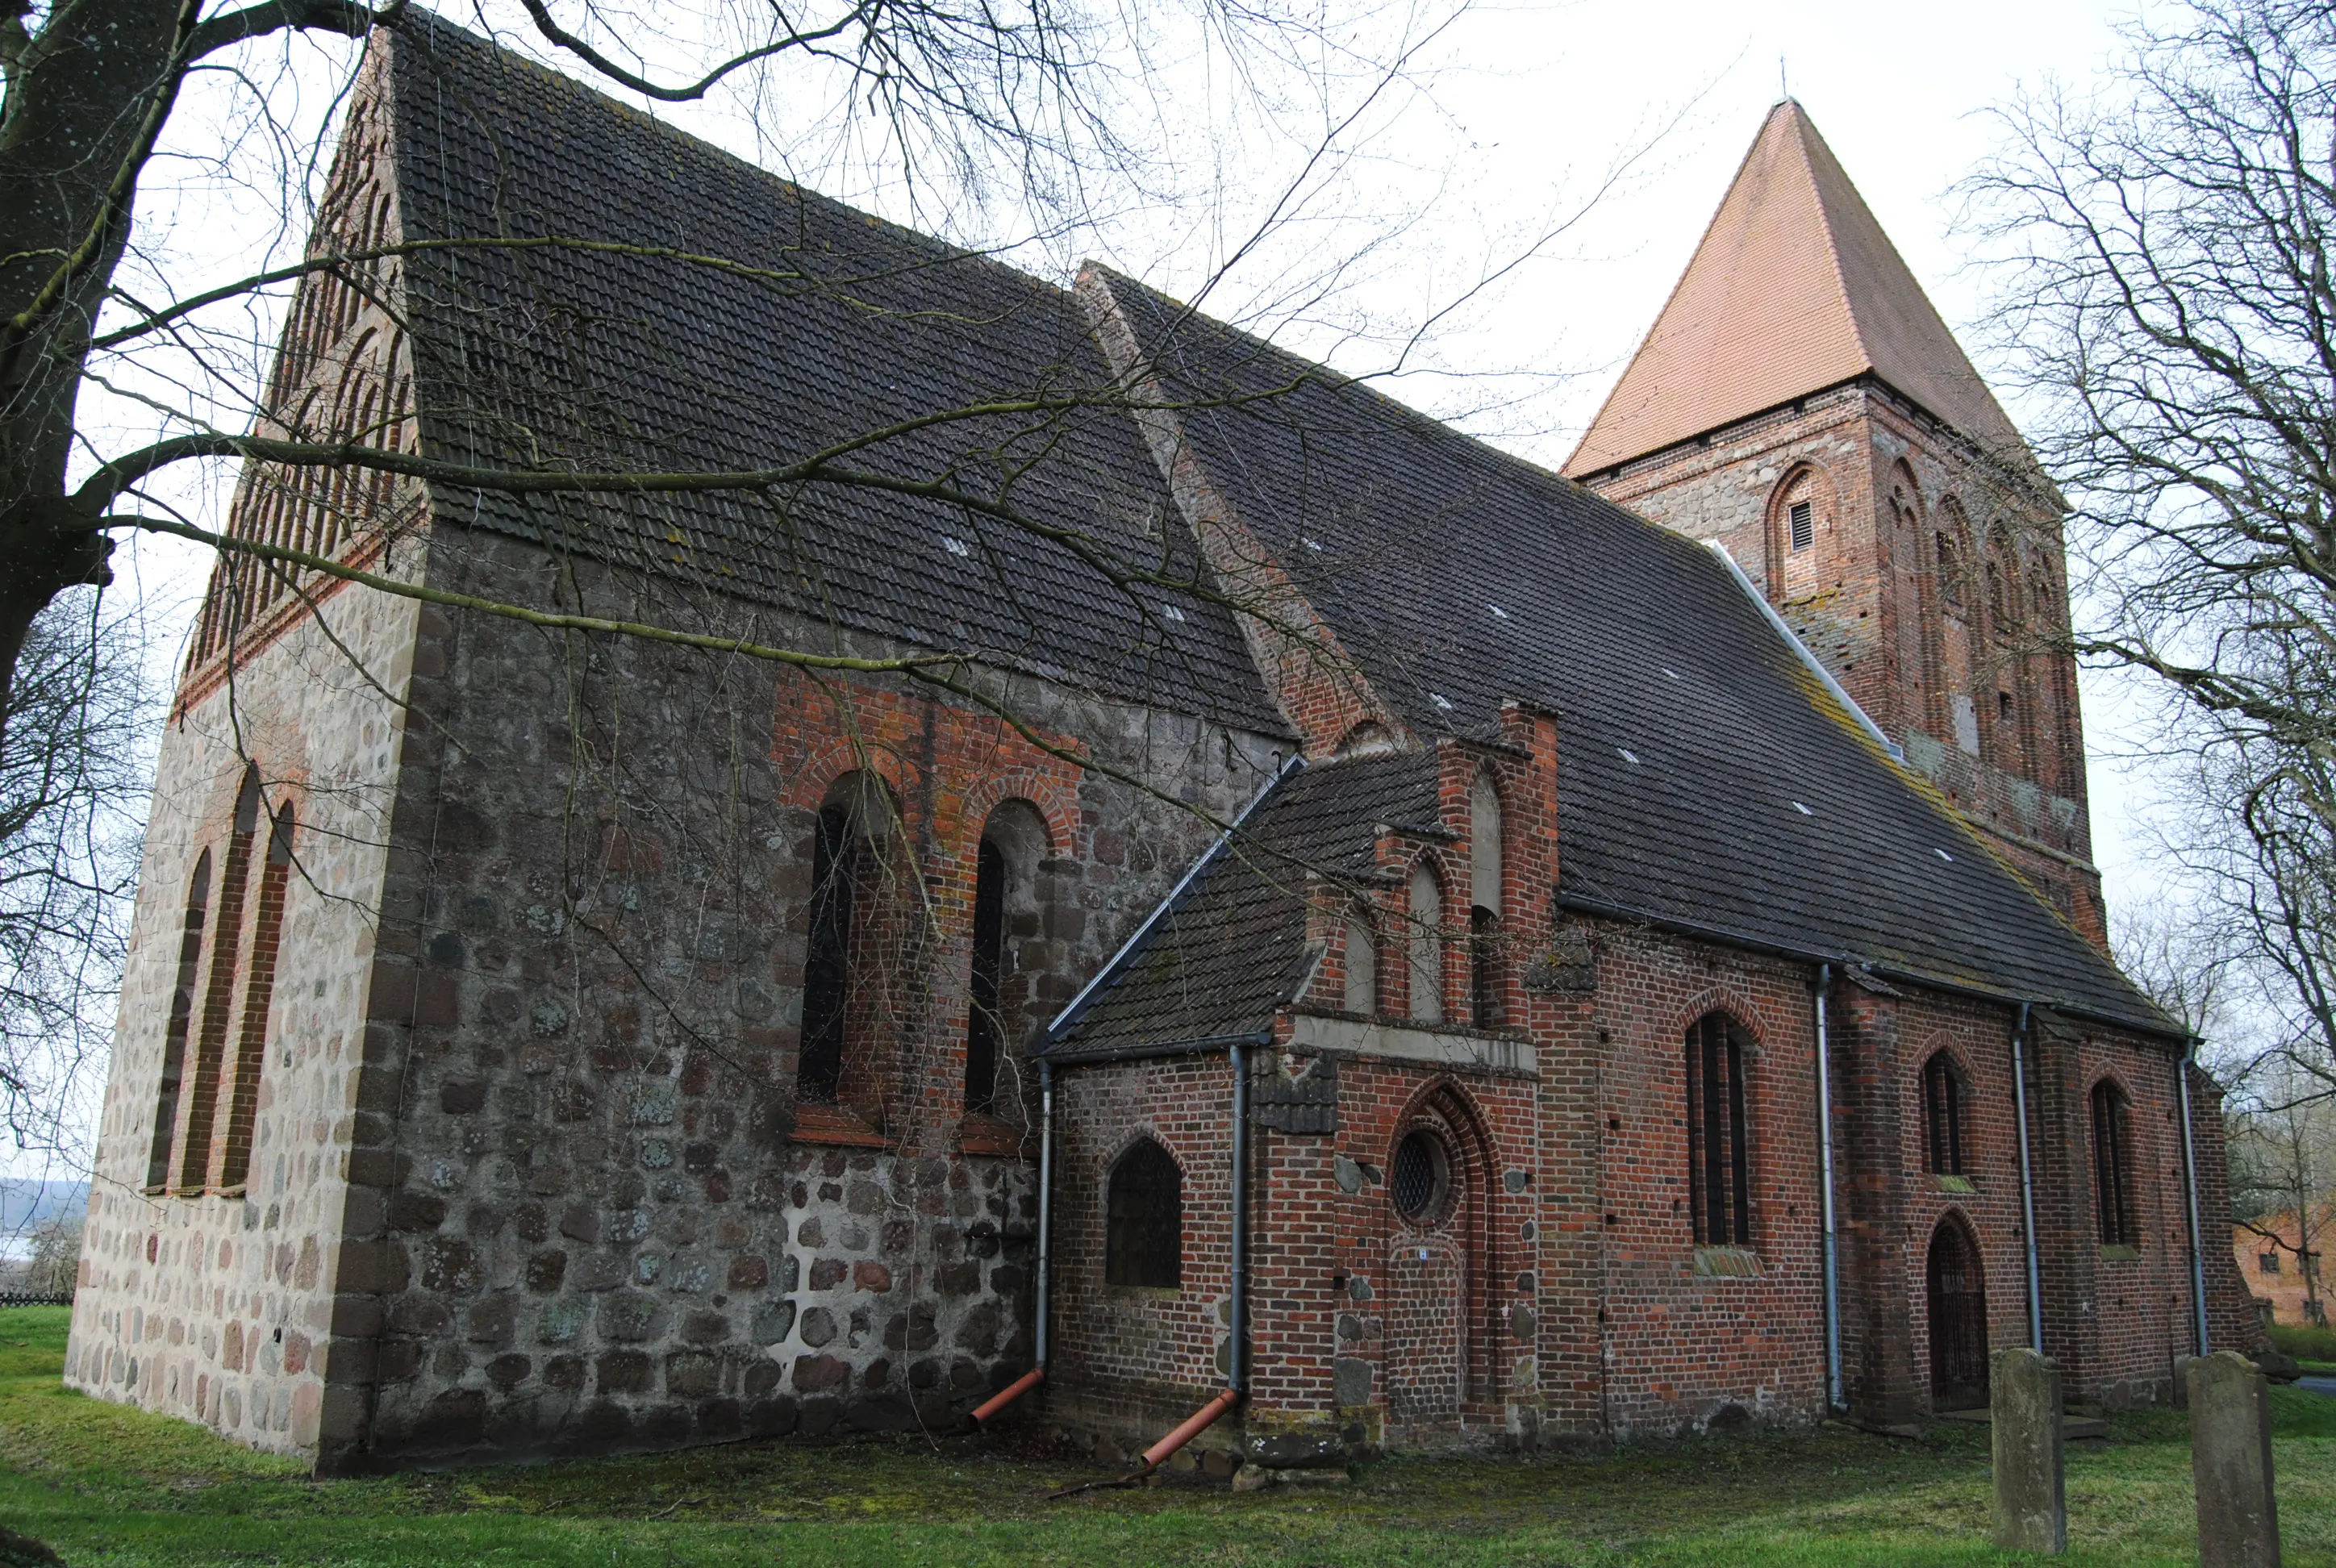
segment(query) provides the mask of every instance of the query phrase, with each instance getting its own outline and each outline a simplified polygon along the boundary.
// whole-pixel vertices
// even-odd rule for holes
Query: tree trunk
[[[0,260],[0,725],[27,628],[44,607],[73,586],[105,580],[109,543],[67,505],[65,487],[79,385],[94,319],[127,241],[135,182],[155,121],[175,92],[180,40],[195,20],[196,0],[63,0],[11,63],[0,135],[0,229],[8,255]]]

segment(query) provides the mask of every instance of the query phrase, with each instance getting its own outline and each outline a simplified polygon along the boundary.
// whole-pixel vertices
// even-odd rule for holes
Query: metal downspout
[[[1245,1391],[1248,1378],[1248,1303],[1247,1300],[1249,1164],[1249,1092],[1246,1047],[1236,1043],[1227,1047],[1232,1073],[1232,1175],[1229,1310],[1231,1334],[1228,1366],[1228,1388],[1237,1396]]]
[[[2023,1001],[2020,1006],[2012,1040],[2012,1053],[2027,1280],[2027,1303],[2030,1346],[2039,1356],[2045,1351],[2040,1292],[2040,1262],[2035,1215],[2025,1057],[2025,1047],[2029,1028],[2032,1004]]]
[[[1830,1093],[1830,1066],[1827,1008],[1832,965],[1819,965],[1815,995],[1815,1016],[1818,1113],[1820,1125],[1823,1283],[1828,1408],[1844,1408],[1833,1113]]]
[[[2190,1244],[2195,1352],[2200,1358],[2209,1354],[2210,1347],[2203,1260],[2203,1246],[2192,1125],[2190,1070],[2195,1058],[2195,1042],[2186,1046],[2176,1065],[2177,1089],[2184,1161],[2185,1189]]]
[[[1052,1172],[1055,1135],[1055,1079],[1052,1063],[1040,1064],[1042,1112],[1037,1228],[1037,1250],[1034,1345],[1036,1368],[1043,1372],[1047,1365],[1050,1347]]]

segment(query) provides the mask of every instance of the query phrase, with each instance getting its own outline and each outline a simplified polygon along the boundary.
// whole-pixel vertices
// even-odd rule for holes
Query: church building
[[[1339,1466],[1359,1455],[1847,1419],[1887,1429],[1985,1401],[1990,1349],[2039,1345],[2078,1404],[2167,1399],[2176,1358],[2261,1337],[2227,1248],[2219,1096],[2185,1037],[2110,962],[2090,844],[2058,496],[1797,103],[1773,110],[1675,292],[1562,475],[1521,461],[1095,264],[1066,288],[849,209],[414,10],[373,36],[273,375],[263,433],[330,444],[354,462],[244,470],[217,568],[163,745],[73,1315],[66,1380],[336,1470],[1025,1422],[1115,1459],[1202,1417],[1192,1455],[1214,1474]]]

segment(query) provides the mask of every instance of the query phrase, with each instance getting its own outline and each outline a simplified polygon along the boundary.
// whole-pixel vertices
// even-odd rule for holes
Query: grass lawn
[[[2009,1561],[1987,1546],[1988,1459],[1984,1428],[1944,1425],[1919,1442],[1832,1429],[1649,1445],[1598,1455],[1472,1461],[1387,1460],[1364,1467],[1353,1485],[1248,1493],[1169,1486],[1046,1502],[1045,1493],[1097,1472],[1000,1453],[977,1440],[753,1444],[661,1456],[363,1480],[312,1482],[295,1465],[254,1455],[187,1424],[83,1398],[58,1386],[67,1316],[63,1309],[0,1310],[0,1524],[45,1541],[73,1565],[298,1563],[394,1565],[498,1563],[815,1564],[1210,1563],[1222,1568],[1654,1564],[1962,1564]],[[2195,1553],[2185,1421],[2180,1412],[2112,1416],[2110,1442],[2071,1446],[2068,1484],[2074,1563],[2190,1565]],[[2336,1398],[2273,1389],[2285,1562],[2336,1568]]]

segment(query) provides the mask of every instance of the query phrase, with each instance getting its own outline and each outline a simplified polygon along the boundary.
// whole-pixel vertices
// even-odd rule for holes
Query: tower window
[[[1814,536],[1813,503],[1807,501],[1797,501],[1791,503],[1788,509],[1788,522],[1791,549],[1796,552],[1812,547]]]
[[[1959,612],[1963,605],[1963,589],[1960,553],[1953,541],[1946,531],[1940,531],[1935,538],[1938,584],[1941,597],[1945,604]]]
[[[1105,1283],[1110,1285],[1176,1288],[1181,1282],[1181,1172],[1160,1144],[1145,1137],[1133,1145],[1113,1167],[1108,1182],[1106,1209]]]

